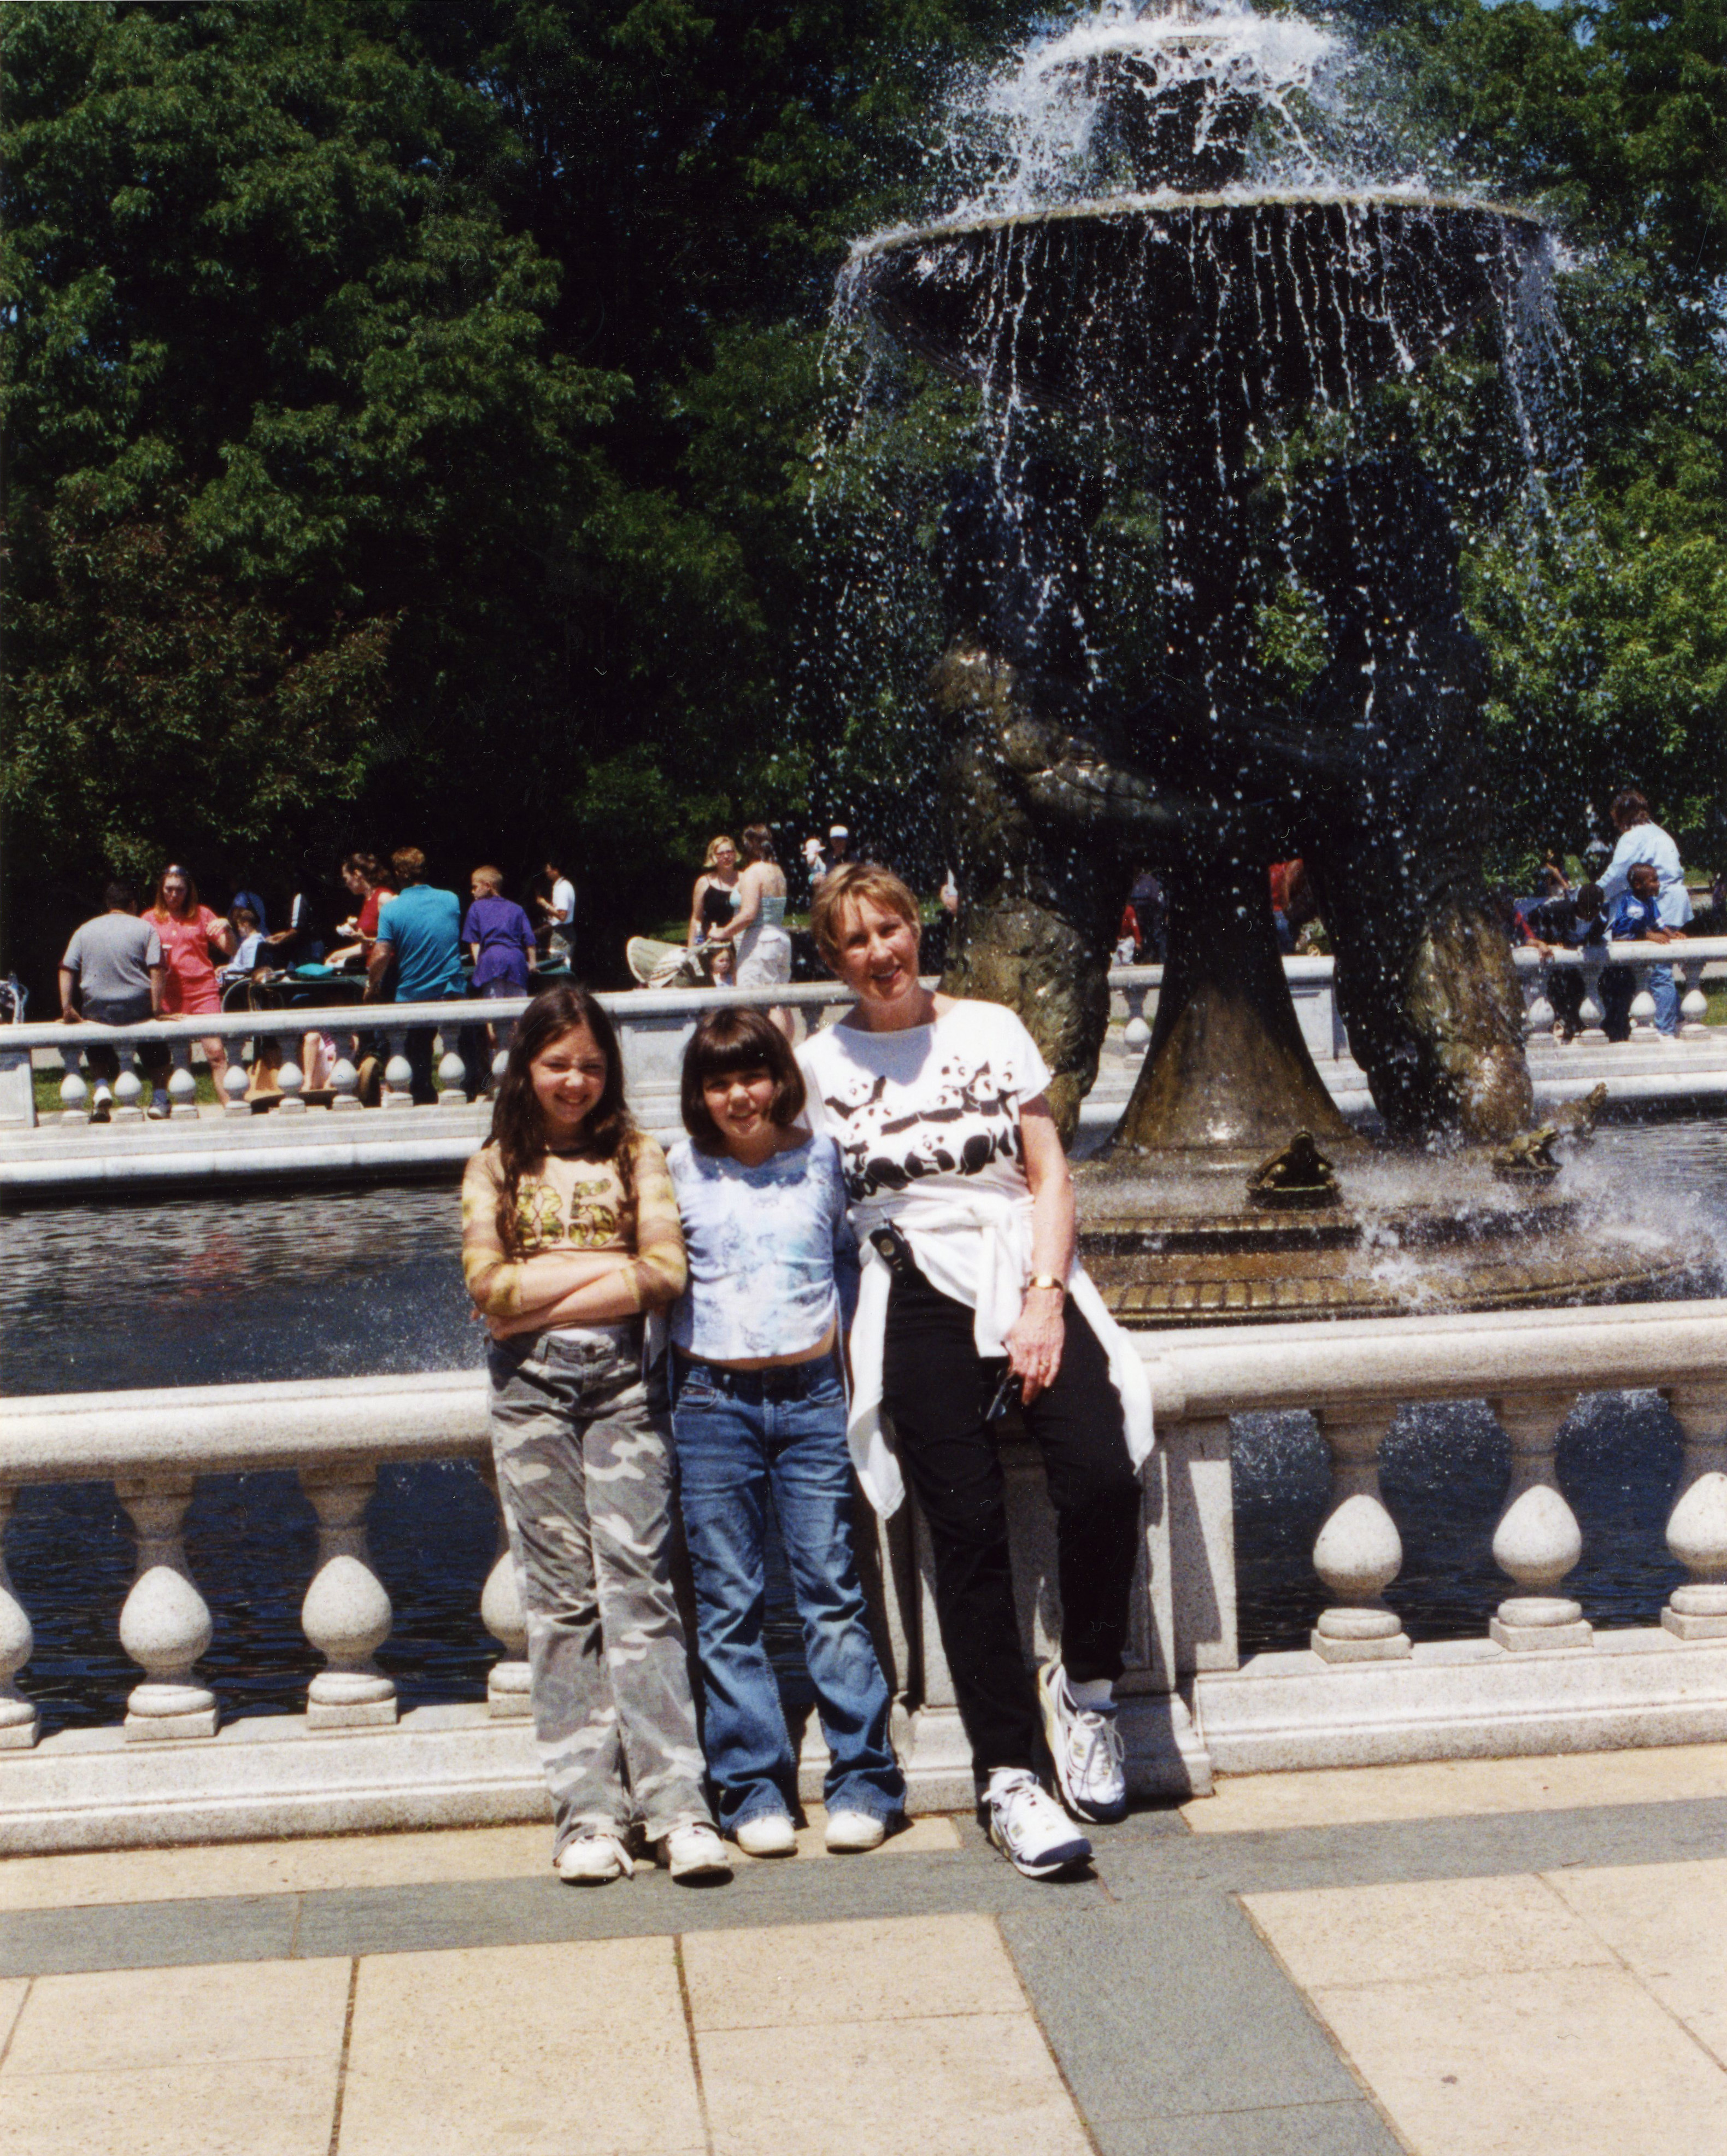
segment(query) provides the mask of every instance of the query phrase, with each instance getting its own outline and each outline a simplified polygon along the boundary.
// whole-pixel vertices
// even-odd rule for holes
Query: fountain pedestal
[[[1169,892],[1168,955],[1148,1055],[1109,1155],[1121,1163],[1149,1152],[1203,1155],[1206,1164],[1222,1168],[1253,1163],[1305,1128],[1328,1145],[1353,1147],[1361,1142],[1331,1099],[1307,1049],[1287,988],[1273,925],[1265,870],[1258,864],[1216,858],[1185,870]]]

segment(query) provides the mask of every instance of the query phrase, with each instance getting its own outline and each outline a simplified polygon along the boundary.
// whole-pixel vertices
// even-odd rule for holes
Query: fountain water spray
[[[965,891],[947,985],[1017,1007],[1056,1071],[1055,1103],[1070,1121],[1095,1069],[1108,1011],[1103,978],[1126,861],[1151,861],[1167,876],[1170,945],[1150,1050],[1111,1150],[1115,1162],[1244,1173],[1303,1131],[1342,1153],[1360,1144],[1320,1080],[1296,1021],[1273,930],[1267,867],[1298,853],[1308,860],[1338,952],[1338,992],[1352,1043],[1391,1135],[1416,1143],[1505,1142],[1534,1122],[1516,978],[1483,881],[1484,658],[1462,616],[1456,536],[1440,495],[1407,448],[1335,468],[1309,491],[1289,544],[1323,613],[1327,660],[1297,706],[1279,704],[1258,663],[1248,520],[1256,470],[1293,427],[1359,408],[1379,385],[1412,376],[1480,321],[1496,326],[1503,355],[1548,292],[1551,247],[1542,225],[1520,209],[1362,172],[1317,148],[1349,58],[1330,32],[1296,18],[1181,4],[1145,14],[1110,8],[1040,40],[971,102],[971,144],[988,167],[949,215],[859,242],[841,278],[841,305],[980,393],[991,449],[984,472],[956,483],[935,547],[949,642],[930,685],[935,713],[954,745],[948,788]],[[1088,664],[1079,563],[1095,502],[1062,475],[1048,414],[1122,430],[1154,473],[1161,519],[1160,659],[1129,709]],[[1601,1286],[1576,1252],[1555,1257],[1549,1293]],[[1274,1231],[1261,1219],[1234,1238],[1258,1248]],[[1144,1243],[1143,1219],[1109,1234]]]

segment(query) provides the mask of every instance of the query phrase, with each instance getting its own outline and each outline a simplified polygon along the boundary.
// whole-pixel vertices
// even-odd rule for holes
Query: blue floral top
[[[700,1152],[686,1139],[669,1149],[669,1165],[684,1227],[689,1261],[689,1287],[671,1312],[672,1342],[687,1354],[721,1363],[801,1354],[817,1347],[837,1317],[848,1323],[855,1303],[859,1260],[849,1221],[838,1151],[832,1138],[817,1135],[755,1168]]]

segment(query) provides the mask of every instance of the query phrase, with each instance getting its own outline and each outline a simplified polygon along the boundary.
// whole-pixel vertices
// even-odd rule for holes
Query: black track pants
[[[975,1350],[972,1310],[934,1290],[918,1271],[896,1274],[889,1301],[884,1352],[884,1404],[894,1423],[903,1470],[928,1519],[935,1560],[936,1613],[976,1770],[1033,1766],[1038,1724],[1034,1685],[1022,1649],[1011,1578],[1003,1473],[986,1410],[1005,1370],[1001,1361],[985,1363]],[[1024,1411],[1024,1424],[1042,1453],[1058,1522],[1058,1578],[1063,1614],[1063,1661],[1073,1681],[1119,1676],[1140,1533],[1141,1488],[1126,1448],[1122,1410],[1100,1342],[1069,1301],[1062,1363],[1055,1382]]]

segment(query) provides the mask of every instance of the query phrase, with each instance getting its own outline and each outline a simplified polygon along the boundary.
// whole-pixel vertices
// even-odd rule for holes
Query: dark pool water
[[[16,1395],[478,1366],[484,1342],[460,1288],[455,1189],[433,1185],[33,1209],[0,1217],[0,1394]],[[215,1616],[215,1641],[202,1666],[229,1712],[297,1712],[317,1661],[298,1624],[315,1545],[312,1511],[291,1474],[204,1477],[187,1519],[188,1558]],[[478,1599],[496,1547],[490,1495],[467,1464],[429,1463],[384,1470],[368,1518],[375,1562],[396,1606],[396,1630],[379,1656],[408,1706],[479,1697],[498,1647],[479,1624]],[[25,1683],[52,1727],[116,1720],[138,1672],[118,1647],[117,1620],[132,1573],[133,1530],[108,1485],[23,1491],[6,1537],[8,1563],[38,1636]],[[1479,1635],[1506,1588],[1489,1548],[1509,1469],[1505,1440],[1482,1404],[1406,1409],[1386,1442],[1382,1486],[1405,1543],[1405,1568],[1387,1596],[1417,1639]],[[1585,1556],[1567,1589],[1603,1626],[1652,1622],[1680,1573],[1662,1539],[1679,1464],[1679,1433],[1657,1394],[1592,1395],[1570,1419],[1559,1446],[1560,1480],[1584,1528]],[[1309,1557],[1329,1496],[1325,1452],[1309,1416],[1241,1417],[1236,1425],[1237,1548],[1243,1652],[1301,1645],[1323,1599]],[[1642,1193],[1654,1217],[1709,1221],[1727,1214],[1727,1124],[1699,1120],[1608,1130],[1596,1141],[1597,1167]],[[809,1696],[782,1565],[775,1563],[771,1615],[775,1656],[792,1704]]]

